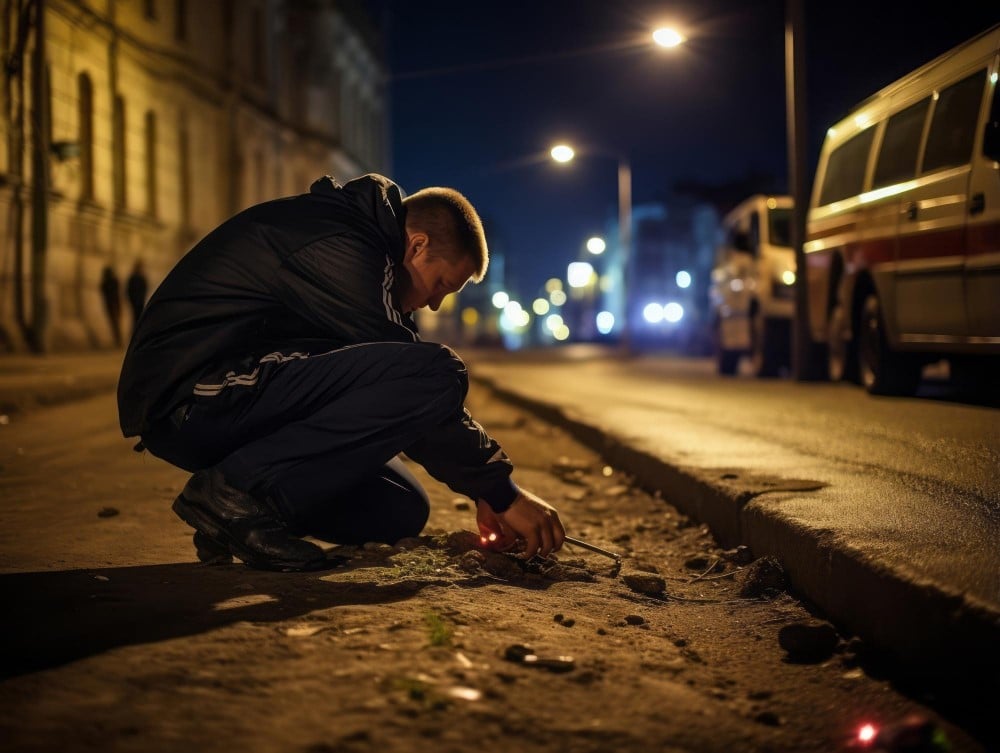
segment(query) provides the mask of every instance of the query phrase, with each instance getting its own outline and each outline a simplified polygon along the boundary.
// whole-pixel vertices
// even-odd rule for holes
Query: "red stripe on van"
[[[845,259],[849,267],[855,270],[874,267],[879,264],[891,262],[895,257],[895,237],[870,239],[860,242],[848,244],[845,248]]]
[[[922,232],[905,235],[901,235],[899,239],[899,261],[955,256],[960,257],[964,255],[965,249],[964,239],[965,233],[965,227],[961,227],[932,232]]]

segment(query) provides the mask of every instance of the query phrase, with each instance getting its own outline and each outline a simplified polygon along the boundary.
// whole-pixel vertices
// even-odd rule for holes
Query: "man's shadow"
[[[350,605],[394,603],[412,597],[429,585],[443,585],[441,578],[411,579],[382,583],[371,580],[334,580],[326,578],[345,569],[308,573],[276,573],[249,569],[240,564],[212,566],[181,563],[132,567],[23,573],[0,575],[0,603],[5,606],[0,628],[0,679],[58,666],[121,646],[134,645],[199,634],[242,621],[275,622],[296,618],[317,610]],[[460,578],[458,585],[471,588],[497,581],[489,577]]]

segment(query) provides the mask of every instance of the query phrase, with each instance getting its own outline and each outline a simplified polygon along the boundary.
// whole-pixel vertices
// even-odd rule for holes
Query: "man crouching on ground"
[[[420,533],[429,514],[427,494],[398,457],[402,452],[452,489],[475,500],[480,533],[497,533],[501,549],[522,540],[526,558],[560,549],[565,534],[555,508],[512,482],[512,461],[463,407],[469,380],[464,362],[447,346],[420,341],[411,313],[425,306],[436,311],[445,297],[484,276],[489,257],[478,213],[459,192],[445,188],[427,188],[404,199],[398,186],[383,176],[368,175],[340,185],[328,176],[315,182],[308,194],[267,202],[243,211],[214,230],[179,261],[147,303],[126,352],[118,389],[119,419],[124,435],[142,437],[138,447],[194,474],[172,506],[177,515],[195,529],[194,544],[202,560],[231,554],[254,568],[313,571],[327,566],[324,551],[301,535],[344,544],[372,541],[390,543]]]

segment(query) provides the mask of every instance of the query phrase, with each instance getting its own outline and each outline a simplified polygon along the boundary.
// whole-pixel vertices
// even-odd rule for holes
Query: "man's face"
[[[401,286],[400,303],[404,313],[410,313],[425,306],[436,312],[446,296],[461,290],[476,271],[471,260],[464,259],[458,263],[452,263],[443,256],[430,253],[430,241],[426,235],[418,232],[409,235],[403,263],[409,278],[408,284]]]

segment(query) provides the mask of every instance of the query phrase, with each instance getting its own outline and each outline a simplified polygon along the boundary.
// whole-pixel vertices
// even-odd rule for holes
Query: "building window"
[[[127,204],[126,177],[126,127],[125,104],[122,96],[118,95],[114,98],[113,113],[113,168],[114,202],[116,208],[125,209]]]
[[[85,199],[92,199],[94,186],[93,173],[93,89],[90,77],[85,73],[80,73],[78,77],[78,137],[80,160],[80,198]]]
[[[146,208],[148,215],[154,218],[157,214],[157,170],[156,147],[156,115],[151,111],[147,111],[145,118],[145,156],[146,178]]]
[[[267,42],[263,11],[260,7],[255,7],[252,14],[252,40],[251,49],[253,78],[258,83],[266,83]]]
[[[185,0],[175,0],[175,8],[174,31],[175,40],[179,42],[184,42],[187,38],[187,4]]]
[[[180,223],[182,228],[189,228],[191,224],[191,171],[189,139],[190,140],[186,115],[181,113],[178,137],[178,167],[179,173],[178,177],[179,191]]]

